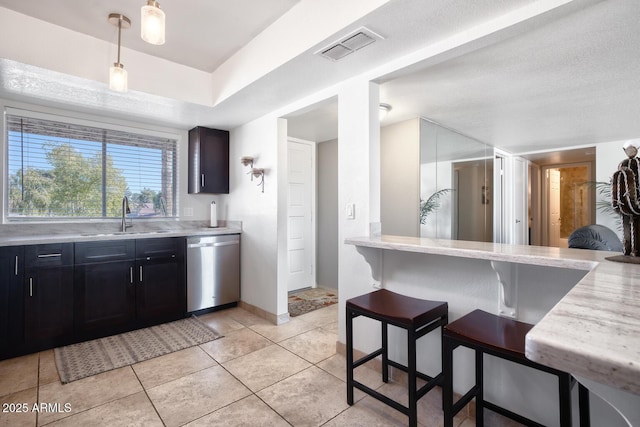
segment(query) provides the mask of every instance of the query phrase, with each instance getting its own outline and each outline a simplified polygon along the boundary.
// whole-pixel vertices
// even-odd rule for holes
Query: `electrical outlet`
[[[183,212],[185,217],[192,217],[193,215],[193,208],[189,207],[185,207]]]

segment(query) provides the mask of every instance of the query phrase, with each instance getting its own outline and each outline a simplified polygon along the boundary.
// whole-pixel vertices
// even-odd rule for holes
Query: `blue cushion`
[[[615,232],[605,226],[594,224],[579,228],[573,231],[569,237],[568,242],[568,248],[574,248],[611,251],[618,252],[623,252],[623,247],[621,242]]]

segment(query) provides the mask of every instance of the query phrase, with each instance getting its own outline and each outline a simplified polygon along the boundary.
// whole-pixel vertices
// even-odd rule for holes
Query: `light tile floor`
[[[200,318],[225,336],[218,340],[63,385],[59,382],[52,350],[0,362],[0,426],[183,426],[403,426],[407,424],[407,417],[372,398],[356,390],[356,404],[350,407],[346,402],[345,359],[336,353],[338,305],[333,305],[292,319],[288,324],[276,326],[238,307],[204,315]],[[419,401],[419,419],[422,426],[442,426],[439,389],[435,389]],[[356,376],[360,381],[395,398],[406,399],[406,389],[395,383],[383,384],[378,373],[365,365],[357,369]],[[475,425],[471,418],[458,417],[455,425],[465,427]]]

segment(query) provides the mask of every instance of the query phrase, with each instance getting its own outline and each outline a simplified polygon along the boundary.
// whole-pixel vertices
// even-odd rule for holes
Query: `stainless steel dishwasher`
[[[219,306],[239,301],[240,297],[240,234],[211,236],[193,237],[187,238],[187,311],[190,312]]]

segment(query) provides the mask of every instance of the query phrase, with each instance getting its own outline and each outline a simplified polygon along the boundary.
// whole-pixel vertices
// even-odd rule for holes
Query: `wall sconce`
[[[240,158],[240,160],[243,165],[246,166],[251,165],[249,166],[253,167],[253,163],[254,159],[253,157],[245,156]]]
[[[247,173],[251,175],[250,176],[252,182],[254,177],[256,178],[260,178],[260,182],[257,185],[262,187],[262,191],[264,194],[264,176],[265,170],[262,168],[253,168],[254,161],[254,157],[247,156],[243,156],[240,160],[242,165],[251,167],[251,170]]]
[[[165,42],[165,13],[160,8],[160,4],[154,0],[147,0],[147,4],[141,8],[141,38],[146,42],[155,45],[163,45]]]
[[[130,28],[132,22],[126,16],[116,13],[110,13],[107,20],[112,24],[118,26],[118,38],[117,61],[110,69],[109,76],[109,81],[110,89],[119,92],[127,92],[127,72],[124,68],[123,64],[120,61],[121,39],[121,30],[124,29]]]
[[[261,187],[262,193],[264,193],[264,176],[265,170],[262,168],[252,168],[251,172],[252,176],[252,178],[255,177],[256,179],[260,178],[260,182],[256,185]]]

